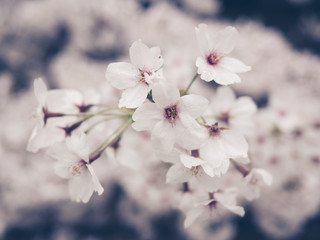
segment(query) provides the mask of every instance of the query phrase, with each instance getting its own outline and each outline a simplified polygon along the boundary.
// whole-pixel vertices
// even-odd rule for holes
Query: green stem
[[[182,94],[182,96],[188,94],[188,92],[190,88],[195,81],[199,75],[197,72],[187,87]]]
[[[99,120],[93,123],[85,132],[87,134],[96,126],[100,124],[101,123],[105,122],[109,120],[117,119],[120,117],[116,116],[111,116],[113,117],[107,117]]]
[[[119,138],[124,131],[129,127],[132,122],[132,121],[131,117],[129,120],[125,121],[109,136],[105,139],[95,151],[90,154],[91,155],[93,155],[99,152],[100,150],[101,152],[103,151],[118,138]]]

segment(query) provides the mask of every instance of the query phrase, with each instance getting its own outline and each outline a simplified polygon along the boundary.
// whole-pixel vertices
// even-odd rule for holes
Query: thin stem
[[[64,116],[113,116],[124,117],[128,116],[127,117],[131,116],[131,114],[119,113],[108,113],[102,112],[98,112],[96,113],[79,113],[71,114],[73,113],[68,114],[70,113],[65,113]]]
[[[190,88],[195,81],[199,75],[197,72],[187,87],[182,94],[182,96],[188,94],[188,92]]]
[[[95,151],[90,154],[91,155],[93,155],[99,152],[100,150],[101,152],[103,151],[115,140],[129,127],[132,122],[132,119],[128,119],[130,120],[125,121],[110,135],[101,143]]]
[[[120,117],[116,116],[111,116],[113,117],[107,117],[99,120],[93,123],[85,132],[86,134],[90,132],[93,128],[101,123],[105,122],[109,120],[117,119]]]
[[[235,168],[244,176],[242,177],[246,177],[249,173],[250,172],[241,165],[236,162],[232,159],[230,159]]]

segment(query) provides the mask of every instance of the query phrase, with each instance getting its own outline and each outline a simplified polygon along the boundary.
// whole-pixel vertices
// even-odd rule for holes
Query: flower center
[[[207,56],[207,62],[211,65],[216,65],[222,58],[222,56],[218,56],[217,54],[213,53],[211,53],[211,54]]]
[[[86,163],[84,160],[80,160],[79,162],[71,167],[71,171],[72,175],[76,176],[80,176],[82,168],[84,168]]]
[[[213,124],[215,125],[210,126],[208,130],[209,132],[209,136],[214,136],[212,137],[216,136],[219,136],[221,132],[221,128],[218,127],[218,123]]]
[[[228,112],[225,112],[221,114],[219,118],[219,120],[227,124],[228,126],[229,124],[229,122],[230,116]]]
[[[148,81],[147,83],[145,75],[147,72],[148,75],[152,74],[150,72],[141,70],[139,68],[139,82],[143,83],[148,85]]]
[[[166,108],[165,109],[165,117],[168,121],[174,125],[175,121],[178,116],[178,113],[176,105]]]

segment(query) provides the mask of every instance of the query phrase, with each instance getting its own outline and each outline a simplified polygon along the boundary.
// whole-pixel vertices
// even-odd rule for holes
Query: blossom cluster
[[[227,211],[243,216],[245,211],[236,201],[245,198],[250,201],[259,197],[261,186],[272,184],[272,175],[264,169],[251,167],[248,155],[249,146],[246,139],[252,131],[253,126],[252,117],[258,108],[249,96],[237,98],[228,85],[241,82],[238,73],[248,72],[251,68],[239,60],[228,56],[232,51],[237,41],[238,33],[234,27],[229,27],[211,36],[206,24],[200,24],[195,31],[200,53],[195,62],[197,73],[183,89],[179,89],[165,74],[164,60],[159,47],[149,47],[140,40],[134,42],[129,49],[130,62],[118,62],[109,64],[105,75],[106,79],[121,95],[117,106],[104,102],[95,90],[89,90],[83,93],[71,89],[48,90],[42,79],[35,79],[34,84],[34,91],[39,104],[36,113],[38,120],[29,140],[27,149],[34,153],[46,147],[49,156],[56,160],[54,168],[58,176],[68,179],[70,198],[78,202],[88,202],[94,191],[101,195],[104,190],[96,173],[95,164],[99,159],[105,158],[118,164],[138,170],[137,175],[149,170],[150,163],[161,167],[152,171],[164,171],[166,175],[166,183],[171,187],[173,194],[169,202],[186,214],[185,227],[189,227],[194,221],[215,217],[223,212]],[[203,82],[214,82],[223,86],[218,88],[215,95],[207,97],[191,93],[191,88],[197,79]],[[156,163],[145,160],[135,161],[140,157],[132,157],[137,153],[145,151],[151,146]],[[134,141],[128,139],[134,135]]]

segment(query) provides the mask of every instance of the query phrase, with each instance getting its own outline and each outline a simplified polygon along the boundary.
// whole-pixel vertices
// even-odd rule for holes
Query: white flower
[[[89,158],[89,147],[88,147],[85,133],[80,135],[73,135],[69,138],[66,139],[65,143],[58,143],[50,150],[49,155],[58,161],[54,166],[56,174],[63,178],[69,179],[69,191],[71,200],[78,202],[83,201],[81,202],[87,203],[95,190],[100,196],[104,190],[99,181],[90,163]]]
[[[131,63],[122,62],[109,64],[106,73],[106,78],[112,86],[123,91],[121,98],[119,102],[119,107],[135,108],[141,105],[146,98],[155,81],[162,79],[162,75],[160,69],[164,63],[160,53],[160,48],[158,47],[149,48],[139,40],[139,41],[134,42],[130,48],[130,55]]]
[[[70,113],[77,111],[76,107],[73,103],[69,101],[69,95],[74,95],[74,91],[70,90],[52,90],[48,91],[46,86],[41,78],[39,78],[34,80],[34,92],[38,102],[38,105],[36,113],[37,121],[36,125],[33,130],[28,142],[27,149],[28,151],[35,152],[42,148],[47,147],[57,142],[61,142],[65,137],[65,132],[62,128],[66,126],[70,121],[76,119],[73,117],[61,117],[63,113],[67,112]]]
[[[233,27],[226,27],[223,31],[219,32],[211,38],[210,37],[207,31],[207,25],[201,23],[196,30],[196,35],[198,43],[202,56],[197,58],[196,63],[197,68],[198,66],[198,74],[200,74],[200,78],[208,82],[213,80],[219,84],[223,85],[227,85],[240,82],[240,77],[236,73],[249,71],[251,68],[240,61],[236,59],[227,56],[233,49],[235,45],[237,39],[238,31]]]
[[[205,110],[208,104],[207,99],[197,95],[186,95],[181,97],[178,89],[167,83],[156,83],[152,92],[153,99],[155,103],[145,103],[136,110],[132,117],[134,121],[132,125],[133,128],[138,131],[152,131],[151,138],[155,147],[156,148],[169,153],[173,148],[174,144],[176,143],[182,147],[190,150],[198,148],[201,144],[204,136],[203,128],[196,122],[195,118],[198,118]]]
[[[236,189],[230,188],[228,189],[224,189],[223,191],[219,191],[214,193],[209,193],[209,200],[202,201],[198,203],[195,207],[190,209],[186,214],[186,218],[184,224],[185,228],[189,227],[197,219],[201,220],[205,220],[214,216],[222,210],[225,209],[234,213],[240,216],[244,216],[244,211],[243,207],[237,206],[236,203],[236,198],[237,194]]]
[[[248,145],[244,137],[240,134],[234,131],[226,129],[220,128],[215,124],[207,127],[207,139],[200,147],[198,151],[198,155],[196,158],[191,156],[184,156],[182,159],[182,163],[188,168],[194,167],[198,168],[201,167],[208,176],[212,177],[216,176],[220,176],[226,173],[229,167],[230,163],[230,158],[240,158],[240,160],[247,159]]]
[[[271,174],[267,171],[263,169],[253,168],[243,180],[242,189],[242,193],[247,200],[252,201],[252,200],[260,197],[260,188],[264,186],[271,186],[273,179]]]
[[[209,105],[207,113],[205,114],[207,121],[212,116],[214,122],[218,121],[220,126],[229,128],[237,131],[245,135],[252,133],[254,126],[252,119],[253,114],[257,111],[257,107],[253,101],[250,97],[241,97],[237,99],[234,93],[231,88],[227,87],[218,87],[216,94],[211,100],[212,105]]]

